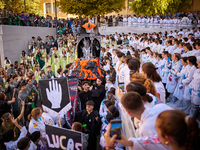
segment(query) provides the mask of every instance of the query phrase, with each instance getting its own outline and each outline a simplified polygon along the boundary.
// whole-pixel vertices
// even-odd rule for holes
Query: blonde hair
[[[150,93],[154,95],[155,97],[157,94],[157,92],[154,84],[153,81],[147,78],[143,74],[139,73],[135,72],[137,73],[132,74],[130,80],[132,82],[138,82],[142,84],[146,87],[147,91],[147,93]]]
[[[41,109],[39,107],[35,107],[37,108],[34,108],[28,116],[28,120],[32,120],[30,119],[32,118],[36,120],[36,116],[40,114]]]
[[[3,115],[1,118],[1,119],[3,122],[5,127],[6,127],[10,124],[11,120],[9,119],[10,113],[9,112],[4,114]]]

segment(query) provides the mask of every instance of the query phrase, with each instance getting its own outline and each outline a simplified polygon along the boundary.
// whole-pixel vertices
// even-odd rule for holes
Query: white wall
[[[4,60],[4,56],[3,47],[3,41],[2,37],[3,33],[2,26],[0,26],[0,60],[3,60]],[[1,65],[2,63],[2,61],[0,63]]]
[[[4,58],[7,57],[11,60],[12,63],[14,63],[14,61],[19,61],[20,59],[20,55],[22,50],[25,50],[27,53],[28,51],[28,44],[32,36],[35,36],[37,39],[37,36],[40,36],[43,40],[44,42],[46,34],[47,35],[50,35],[55,36],[56,34],[56,29],[54,28],[35,27],[19,26],[18,26],[0,25],[0,46],[1,60],[1,64],[3,64]]]

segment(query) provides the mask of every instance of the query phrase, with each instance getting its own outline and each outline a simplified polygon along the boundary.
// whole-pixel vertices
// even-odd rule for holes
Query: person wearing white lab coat
[[[183,85],[182,80],[186,78],[186,73],[187,75],[188,70],[190,70],[190,66],[191,65],[187,64],[187,57],[185,57],[181,59],[181,62],[183,66],[182,65],[181,71],[177,73],[177,77],[179,78],[178,81],[177,85],[173,94],[173,96],[177,98],[177,101],[173,104],[175,105],[171,105],[172,107],[177,109],[183,106],[183,98],[185,86]]]
[[[132,19],[130,15],[128,18],[128,26],[130,27],[132,24]]]
[[[42,117],[42,110],[39,108],[37,107],[33,109],[29,115],[28,118],[30,120],[29,127],[29,133],[31,133],[31,134],[35,131],[40,131],[42,135],[42,139],[41,141],[43,145],[46,145],[46,132],[45,123]]]
[[[171,40],[167,41],[168,45],[168,47],[166,48],[166,52],[167,51],[171,54],[173,54],[174,48],[173,44],[172,46],[172,41]]]
[[[187,58],[187,60],[188,64],[192,67],[188,70],[188,73],[186,75],[186,79],[182,80],[183,85],[185,85],[184,95],[183,96],[184,100],[183,103],[183,107],[180,109],[183,111],[187,114],[189,114],[189,112],[191,104],[191,99],[189,89],[189,85],[192,80],[194,73],[197,68],[196,69],[197,64],[196,62],[197,60],[195,56],[191,56]]]
[[[157,72],[155,67],[152,63],[148,62],[144,64],[143,65],[141,71],[141,73],[145,75],[145,76],[153,81],[157,92],[157,96],[164,104],[165,102],[165,97],[166,95],[164,86],[162,82],[160,81],[162,80],[158,73]]]
[[[164,63],[163,70],[161,67],[162,74],[161,79],[162,77],[162,81],[165,85],[167,82],[167,78],[169,73],[169,69],[170,61],[169,62],[168,58],[169,60],[168,53],[165,52],[164,56],[165,62]]]
[[[177,78],[176,74],[180,71],[181,67],[181,62],[179,61],[181,57],[181,55],[177,53],[176,53],[172,55],[172,59],[174,62],[172,65],[172,67],[169,72],[169,74],[167,80],[166,88],[169,93],[173,93],[176,87],[177,83]]]
[[[14,131],[13,134],[9,131],[13,129],[10,129],[4,132],[2,136],[2,139],[4,143],[5,144],[0,146],[2,146],[1,149],[4,145],[5,146],[7,150],[15,150],[17,149],[17,145],[18,141],[26,136],[27,132],[27,130],[25,126],[23,127],[20,126],[17,121],[13,119],[12,121],[13,123],[20,131],[21,132],[20,135],[16,141],[12,141],[12,139],[13,139],[15,135],[14,136]]]
[[[136,131],[136,136],[137,138],[145,136],[153,136],[157,134],[155,127],[155,122],[158,115],[162,112],[166,110],[171,110],[173,109],[165,104],[158,104],[153,107],[150,109],[145,107],[142,100],[141,96],[136,92],[129,92],[125,94],[124,94],[121,99],[121,102],[124,107],[129,115],[138,119],[140,122],[139,128]]]
[[[198,68],[194,73],[193,78],[190,84],[189,83],[189,88],[191,89],[189,89],[191,97],[192,104],[191,105],[190,111],[189,113],[190,117],[194,117],[196,120],[199,114],[200,104],[200,59],[196,61],[198,62]]]

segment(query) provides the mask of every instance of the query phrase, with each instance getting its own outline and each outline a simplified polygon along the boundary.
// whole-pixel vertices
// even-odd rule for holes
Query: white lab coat
[[[180,101],[181,100],[183,99],[184,91],[185,87],[182,82],[184,76],[186,76],[187,72],[190,68],[190,65],[186,65],[188,66],[183,66],[180,72],[178,73],[177,74],[178,79],[179,77],[177,85],[174,92],[173,96],[177,97]],[[182,89],[179,88],[182,87]]]
[[[176,81],[177,77],[174,75],[180,71],[181,67],[181,63],[179,60],[177,63],[173,63],[172,69],[171,69],[169,74],[167,80],[166,88],[169,93],[174,93],[174,91],[177,85],[177,79]]]
[[[37,120],[37,121],[32,118],[31,119],[29,125],[29,133],[31,134],[36,131],[40,131],[41,135],[42,133],[42,138],[45,139],[46,139],[46,132],[45,123],[42,117]],[[43,141],[42,143],[44,144]]]
[[[163,84],[160,80],[160,82],[154,82],[155,87],[157,92],[160,96],[160,100],[164,103],[166,103],[165,96],[166,96],[166,92]]]
[[[163,83],[167,83],[168,72],[169,72],[168,66],[168,62],[165,58],[164,66],[162,70],[161,69],[162,73],[162,77],[161,75],[162,81]]]
[[[124,85],[124,91],[126,91],[126,87],[130,82],[130,70],[127,64],[126,63],[123,69],[124,73],[125,71]]]
[[[171,148],[167,146],[162,144],[159,139],[157,135],[149,137],[147,137],[133,138],[133,137],[128,139],[128,140],[133,142],[133,147],[129,147],[131,148],[128,150],[171,150]]]
[[[189,85],[189,88],[192,89],[191,98],[192,98],[192,102],[196,105],[200,105],[200,98],[198,94],[200,93],[200,69],[197,69],[194,73],[192,80]]]
[[[167,51],[171,54],[173,54],[174,48],[174,46],[172,44],[170,47],[169,45],[166,49],[166,51]]]
[[[18,141],[26,136],[27,132],[27,130],[25,126],[21,129],[20,128],[20,133],[21,131],[20,135],[16,141],[11,141],[7,143],[3,143],[6,145],[6,149],[9,150],[16,150],[17,149],[17,145]]]
[[[190,100],[189,85],[189,84],[192,80],[195,70],[197,69],[196,66],[193,65],[187,72],[186,77],[186,79],[182,80],[183,85],[185,85],[184,96],[183,94],[184,100]]]
[[[158,104],[156,105],[150,109],[149,108],[145,108],[145,109],[141,116],[140,122],[139,129],[136,130],[136,137],[150,136],[153,136],[157,134],[155,127],[155,123],[157,118],[159,114],[166,110],[172,110],[172,108],[165,104]]]

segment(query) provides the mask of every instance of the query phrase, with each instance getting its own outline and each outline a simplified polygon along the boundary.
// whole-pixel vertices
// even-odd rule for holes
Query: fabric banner
[[[54,78],[56,79],[51,79],[41,80],[39,81],[41,96],[42,98],[43,110],[47,112],[51,115],[55,115],[59,114],[62,116],[67,113],[67,111],[71,109],[71,105],[69,95],[68,83],[67,78]]]
[[[78,87],[78,77],[68,77],[68,81],[69,91],[70,100],[72,108],[73,109],[70,109],[67,113],[66,115],[65,113],[65,119],[68,126],[69,127],[71,127],[72,124],[75,116],[75,112],[78,111],[79,111],[78,100],[78,93],[77,95]]]
[[[79,77],[80,71],[72,71],[71,77],[72,76]]]
[[[82,150],[82,133],[80,132],[75,131],[66,129],[64,128],[55,127],[55,126],[46,125],[46,131],[47,145],[47,149],[50,150]]]

